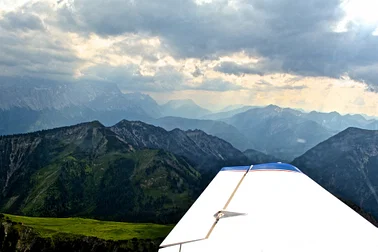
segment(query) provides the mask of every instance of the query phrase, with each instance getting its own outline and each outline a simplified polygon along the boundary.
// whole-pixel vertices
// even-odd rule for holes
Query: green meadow
[[[22,223],[25,226],[31,227],[43,237],[51,237],[59,233],[77,235],[91,236],[107,240],[128,240],[133,238],[142,239],[153,239],[166,237],[173,227],[173,225],[165,225],[145,223],[130,223],[124,222],[102,221],[90,219],[76,218],[47,218],[33,217],[19,216],[4,214],[7,217],[14,222]]]

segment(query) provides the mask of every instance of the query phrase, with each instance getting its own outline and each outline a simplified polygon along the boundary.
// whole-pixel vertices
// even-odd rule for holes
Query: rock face
[[[221,121],[207,120],[191,119],[179,117],[162,117],[164,118],[155,119],[150,122],[155,125],[162,127],[167,130],[172,130],[176,128],[183,130],[201,130],[208,134],[218,137],[225,140],[230,143],[236,148],[242,151],[254,147],[252,143],[237,129],[233,126]]]
[[[154,99],[153,99],[148,95],[140,93],[126,93],[128,94],[124,94],[124,96],[128,102],[128,104],[134,104],[142,109],[149,117],[153,118],[157,118],[162,116],[161,108],[160,107]]]
[[[97,121],[21,135],[7,136],[0,136],[0,211],[24,215],[61,217],[66,216],[83,216],[114,220],[172,223],[178,220],[214,175],[223,165],[248,164],[249,160],[241,152],[225,141],[198,130],[188,131],[175,130],[170,131],[140,122],[130,122],[125,120],[111,127],[106,127]]]
[[[330,192],[340,198],[353,203],[357,206],[378,219],[378,131],[366,130],[355,128],[349,128],[344,131],[321,143],[293,161],[293,164],[301,169],[305,173]]]
[[[254,144],[254,149],[279,158],[283,161],[290,161],[300,155],[320,142],[325,140],[331,136],[332,132],[313,121],[303,118],[303,113],[299,111],[290,109],[285,109],[271,105],[264,108],[254,108],[225,120],[228,123],[234,126]]]
[[[119,123],[111,127],[110,130],[116,133],[121,138],[136,148],[140,149],[145,148],[162,149],[173,153],[180,156],[184,157],[192,164],[200,170],[208,170],[215,167],[219,167],[219,163],[225,163],[243,164],[248,163],[247,158],[242,153],[227,142],[214,136],[208,135],[202,131],[198,130],[194,130],[184,131],[177,129],[171,131],[167,131],[162,128],[146,124],[142,122],[131,122],[124,120]]]
[[[143,252],[148,251],[157,251],[159,246],[163,239],[148,240],[136,239],[121,241],[104,240],[94,237],[90,237],[74,235],[57,234],[48,238],[42,237],[31,228],[24,225],[0,218],[0,251],[5,252],[51,252],[49,251],[64,252],[68,251],[77,252],[126,252],[139,251]]]

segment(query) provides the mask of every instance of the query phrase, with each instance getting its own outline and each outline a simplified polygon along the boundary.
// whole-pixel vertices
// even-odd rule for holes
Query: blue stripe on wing
[[[245,171],[245,172],[251,167],[249,166],[235,166],[231,167],[224,167],[220,170],[223,171]]]
[[[290,164],[282,163],[268,163],[264,164],[253,165],[250,171],[259,170],[277,170],[288,171],[292,171],[301,173],[301,171],[296,167]]]

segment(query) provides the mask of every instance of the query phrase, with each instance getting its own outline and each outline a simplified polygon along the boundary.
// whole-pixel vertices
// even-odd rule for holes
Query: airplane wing
[[[303,173],[297,168],[291,165],[282,163],[271,163],[250,166],[224,167],[217,175],[161,244],[158,252],[234,251],[265,252],[342,252],[349,251],[378,252],[378,229]]]

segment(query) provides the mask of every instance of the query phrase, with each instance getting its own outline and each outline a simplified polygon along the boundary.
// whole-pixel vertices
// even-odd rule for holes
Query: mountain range
[[[119,121],[124,118],[128,118],[134,120],[143,120],[149,117],[150,111],[154,111],[154,101],[148,100],[146,95],[137,94],[123,94],[116,85],[103,85],[94,83],[88,84],[82,84],[56,82],[37,79],[30,79],[25,83],[18,78],[16,82],[1,76],[0,83],[0,135],[22,133],[68,125],[100,119],[102,123],[111,125]],[[143,110],[143,107],[150,107],[150,109]]]
[[[281,161],[290,161],[301,155],[314,146],[348,127],[356,127],[368,129],[378,129],[378,121],[359,115],[341,115],[337,112],[325,113],[313,111],[309,113],[298,110],[280,107],[272,105],[265,107],[256,107],[239,105],[226,108],[220,112],[214,113],[197,105],[191,100],[173,100],[161,105],[148,95],[140,93],[122,93],[116,85],[104,85],[93,82],[80,84],[34,79],[25,80],[17,79],[17,83],[10,78],[1,77],[0,82],[0,135],[31,132],[39,130],[66,126],[96,120],[107,126],[113,125],[124,119],[131,120],[138,120],[161,127],[167,130],[172,130],[176,128],[184,130],[201,130],[208,134],[218,137],[225,140],[241,151],[252,149],[259,151],[267,155],[274,156]]]
[[[153,119],[148,122],[154,125],[162,127],[167,130],[172,130],[177,128],[184,130],[193,130],[198,129],[203,131],[211,135],[216,136],[220,138],[225,140],[230,143],[236,148],[240,150],[245,150],[249,148],[255,148],[254,144],[245,137],[237,128],[222,121],[208,120],[191,119],[179,117],[162,117],[164,118]]]
[[[183,131],[178,129],[167,131],[162,128],[136,121],[124,120],[111,127],[106,127],[97,121],[59,128],[18,135],[0,136],[0,211],[10,213],[35,216],[82,216],[103,219],[152,222],[173,223],[178,220],[215,174],[222,166],[264,162],[269,162],[264,155],[252,157],[257,160],[249,159],[241,152],[225,141],[198,130]]]
[[[110,220],[173,223],[178,220],[222,166],[274,162],[276,158],[252,149],[241,152],[225,141],[198,130],[184,130],[174,129],[170,131],[138,121],[122,121],[110,127],[106,127],[97,121],[25,134],[4,136],[0,136],[0,211],[10,213],[37,216],[63,217],[68,216],[79,216]],[[359,212],[373,223],[378,216],[378,206],[377,189],[378,173],[376,168],[378,164],[378,132],[353,128],[349,128],[314,147],[292,162],[311,178]]]
[[[16,79],[9,77],[0,77],[0,135],[31,132],[38,130],[65,126],[95,120],[99,120],[105,125],[112,125],[124,119],[148,121],[165,116],[179,116],[189,118],[196,118],[212,112],[200,107],[191,100],[176,100],[160,105],[148,95],[140,93],[122,93],[116,85],[109,84],[85,83],[77,84],[70,82],[66,83],[55,81],[39,79],[28,79],[24,81],[20,78]]]
[[[348,114],[346,115],[341,115],[336,112],[325,113],[313,111],[309,113],[303,113],[303,117],[316,122],[321,125],[331,130],[337,131],[341,131],[346,129],[349,127],[356,127],[361,128],[372,129],[372,125],[371,127],[370,124],[376,122],[375,120],[369,120],[362,116],[357,114],[355,115]]]

